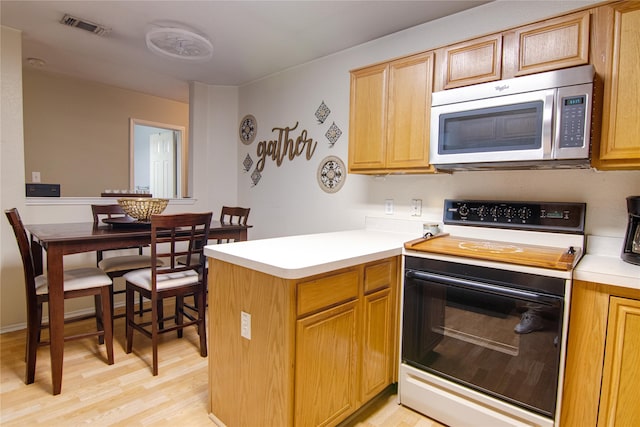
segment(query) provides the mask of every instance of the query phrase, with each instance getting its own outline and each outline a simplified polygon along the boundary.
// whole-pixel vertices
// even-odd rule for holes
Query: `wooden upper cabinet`
[[[433,77],[433,52],[428,52],[352,71],[351,84],[349,146],[349,172],[368,173],[416,172],[434,170],[429,166],[428,153],[429,116]]]
[[[472,40],[443,48],[437,51],[437,68],[440,73],[441,83],[439,89],[449,89],[468,85],[493,81],[501,79],[502,53],[502,34],[497,34]]]
[[[512,33],[505,33],[505,47],[503,59],[504,76],[513,77],[575,66],[589,64],[589,56],[590,14],[588,10],[577,13],[547,20],[515,29]]]
[[[598,74],[604,83],[604,91],[602,99],[602,122],[600,139],[594,141],[593,154],[593,166],[599,169],[640,169],[640,80],[637,75],[640,68],[640,2],[622,2],[600,7],[595,12],[595,42],[593,43],[597,56],[594,62]]]
[[[386,155],[386,168],[393,169],[429,168],[429,133],[431,98],[433,75],[433,53],[426,53],[390,62],[389,69],[388,118]]]
[[[387,84],[388,64],[380,64],[351,72],[350,108],[349,145],[349,171],[365,170],[369,169],[384,168],[385,158],[387,99]]]
[[[589,64],[590,12],[586,10],[572,14],[550,19],[502,32],[466,41],[438,49],[436,53],[437,77],[434,90],[442,90],[514,77],[580,65]]]

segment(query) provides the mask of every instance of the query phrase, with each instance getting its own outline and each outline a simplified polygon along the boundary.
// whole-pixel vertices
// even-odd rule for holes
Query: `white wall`
[[[14,234],[4,214],[4,210],[16,207],[21,213],[24,209],[24,162],[22,112],[22,77],[21,54],[21,32],[1,26],[1,51],[0,98],[1,102],[0,131],[0,205],[3,217],[0,222],[0,322],[10,321],[22,318],[18,305],[24,313],[26,306],[24,302],[23,270]],[[7,184],[18,181],[21,186]]]
[[[410,219],[409,204],[412,198],[423,199],[423,220],[442,218],[442,207],[444,198],[469,198],[510,200],[575,201],[587,203],[587,233],[622,237],[626,223],[625,197],[640,193],[640,171],[620,172],[598,172],[589,170],[519,171],[501,172],[493,171],[456,173],[452,175],[417,175],[374,177],[349,174],[342,190],[334,194],[323,193],[316,181],[316,169],[326,155],[338,156],[347,164],[349,98],[349,70],[404,55],[414,53],[523,24],[587,5],[592,2],[500,1],[385,37],[269,77],[240,88],[238,121],[246,114],[253,114],[259,123],[256,141],[248,147],[238,142],[238,179],[240,204],[251,207],[252,238],[259,238],[364,227],[365,215]],[[297,120],[301,129],[307,129],[311,137],[319,143],[310,162],[301,156],[292,161],[285,160],[280,167],[268,160],[258,185],[252,186],[249,173],[242,170],[241,163],[248,152],[256,161],[257,141],[275,139],[272,127],[293,126]],[[324,134],[334,120],[343,132],[335,146],[330,149]],[[313,114],[323,100],[332,111],[324,125],[318,124]],[[384,215],[384,199],[394,199],[395,211],[391,216]]]

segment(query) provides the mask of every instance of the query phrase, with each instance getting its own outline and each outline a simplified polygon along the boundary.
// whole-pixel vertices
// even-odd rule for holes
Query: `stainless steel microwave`
[[[592,64],[570,68],[432,93],[430,144],[430,162],[439,170],[522,169],[543,168],[590,168],[591,119],[592,115],[594,70]]]

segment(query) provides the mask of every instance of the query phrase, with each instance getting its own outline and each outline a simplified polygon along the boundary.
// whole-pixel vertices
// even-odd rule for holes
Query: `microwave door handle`
[[[475,291],[492,293],[492,294],[540,303],[549,305],[557,303],[557,298],[550,297],[536,293],[517,289],[503,287],[468,279],[441,275],[434,273],[410,270],[405,273],[405,277],[411,279],[416,279],[422,281],[429,281],[448,286],[452,286]]]
[[[558,101],[557,99],[558,93],[557,89],[552,89],[544,92],[543,97],[542,133],[542,149],[543,159],[552,159],[555,155],[555,149],[553,141],[557,132],[554,122],[557,124],[555,121],[554,112]]]

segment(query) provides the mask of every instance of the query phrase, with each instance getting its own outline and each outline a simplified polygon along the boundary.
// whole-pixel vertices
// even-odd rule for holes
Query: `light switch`
[[[41,177],[40,172],[38,172],[34,171],[33,173],[32,171],[32,183],[40,183],[41,181]]]

